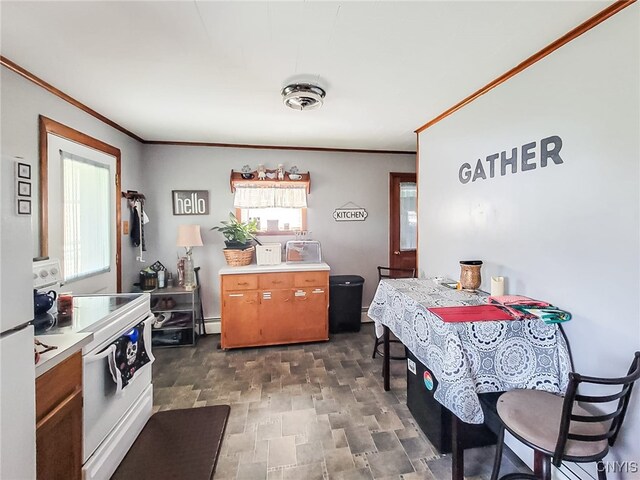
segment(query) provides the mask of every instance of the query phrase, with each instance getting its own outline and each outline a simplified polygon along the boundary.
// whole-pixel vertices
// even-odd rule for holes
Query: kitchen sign
[[[365,221],[368,216],[367,211],[363,208],[354,205],[355,208],[345,208],[348,204],[342,207],[335,209],[333,213],[333,217],[337,222],[350,221]]]
[[[209,190],[172,190],[173,215],[209,215]]]

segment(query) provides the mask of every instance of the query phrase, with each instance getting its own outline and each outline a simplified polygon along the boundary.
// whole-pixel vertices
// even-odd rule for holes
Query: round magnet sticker
[[[434,385],[432,376],[430,372],[426,371],[425,371],[423,376],[423,380],[425,385],[428,390],[433,390]]]

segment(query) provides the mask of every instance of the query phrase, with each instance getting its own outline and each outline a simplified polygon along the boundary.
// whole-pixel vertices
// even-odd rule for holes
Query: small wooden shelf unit
[[[251,172],[255,177],[251,179],[244,179],[242,176],[242,172],[237,172],[232,169],[230,177],[230,183],[231,193],[235,192],[237,186],[247,186],[270,187],[293,186],[301,185],[305,187],[308,195],[310,192],[310,173],[299,173],[301,178],[297,180],[290,179],[290,172],[285,172],[285,176],[284,180],[271,179],[259,180],[258,178],[257,171]],[[272,174],[276,172],[276,170],[266,169],[266,172]]]
[[[223,349],[296,343],[328,340],[328,271],[294,271],[290,272],[235,274],[221,274],[221,345]]]

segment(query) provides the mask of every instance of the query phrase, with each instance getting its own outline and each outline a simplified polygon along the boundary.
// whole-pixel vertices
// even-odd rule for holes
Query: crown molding
[[[147,140],[144,139],[113,121],[79,101],[40,78],[4,56],[0,56],[0,64],[49,92],[115,129],[125,134],[143,144],[154,145],[197,146],[232,148],[288,150],[309,151],[355,153],[382,154],[408,154],[415,155],[415,151],[386,150],[320,147],[293,146],[265,145],[203,142],[194,142]]]
[[[135,134],[77,100],[48,83],[4,56],[0,56],[0,64],[58,97],[94,117],[115,129],[123,133],[140,142],[144,143],[143,139]]]
[[[449,116],[511,78],[544,58],[553,52],[596,26],[627,7],[636,2],[636,0],[618,0],[542,49],[516,66],[495,79],[439,115],[415,130],[415,133],[418,134]]]
[[[309,147],[273,145],[240,144],[224,143],[198,142],[162,141],[144,141],[145,144],[154,145],[165,145],[184,146],[207,147],[239,148],[250,149],[283,150],[330,152],[355,153],[382,154],[392,154],[415,155],[416,151],[386,150],[346,148],[320,147]]]

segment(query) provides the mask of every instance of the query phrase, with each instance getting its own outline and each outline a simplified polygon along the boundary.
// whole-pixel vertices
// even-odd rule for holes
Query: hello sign
[[[173,215],[209,215],[209,192],[206,190],[172,190]]]

